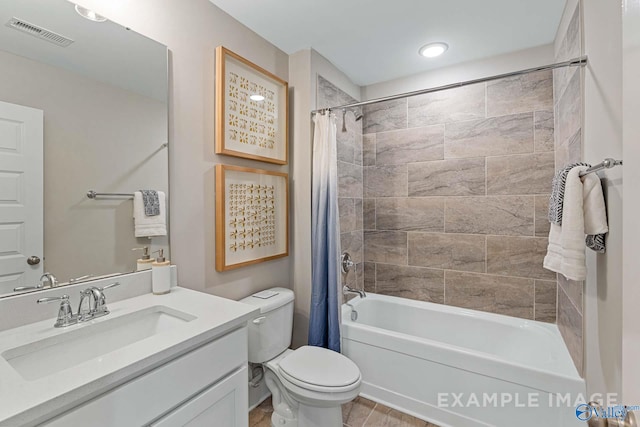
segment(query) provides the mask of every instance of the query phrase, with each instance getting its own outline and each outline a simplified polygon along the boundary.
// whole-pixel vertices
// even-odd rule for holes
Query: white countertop
[[[31,381],[23,379],[4,358],[0,356],[0,426],[16,426],[43,421],[51,415],[59,413],[117,386],[178,356],[243,325],[260,310],[246,304],[178,287],[168,294],[159,296],[147,294],[113,303],[106,302],[111,314],[94,320],[64,328],[53,328],[54,319],[49,319],[0,332],[0,354],[10,349],[102,322],[150,307],[164,306],[193,315],[195,319],[94,359],[81,363],[74,367]]]

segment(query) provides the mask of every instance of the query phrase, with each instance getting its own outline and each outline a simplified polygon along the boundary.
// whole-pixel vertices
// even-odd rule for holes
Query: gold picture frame
[[[288,83],[275,75],[222,46],[217,46],[216,51],[216,80],[215,95],[216,103],[215,120],[216,128],[215,153],[283,165],[288,164]]]
[[[216,270],[222,272],[287,256],[289,252],[289,197],[288,174],[284,173],[251,168],[218,164],[216,168],[216,261]]]

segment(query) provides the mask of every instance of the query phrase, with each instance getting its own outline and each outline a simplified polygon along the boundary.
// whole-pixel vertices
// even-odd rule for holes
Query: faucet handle
[[[62,301],[64,304],[64,302],[69,300],[69,296],[65,294],[65,295],[58,297],[49,297],[41,298],[36,301],[39,304],[48,303],[58,301]]]
[[[120,283],[119,282],[115,282],[104,286],[100,288],[97,288],[101,291],[103,291],[107,289],[115,287],[120,285]]]
[[[59,297],[47,297],[38,299],[37,302],[39,304],[61,301],[56,322],[55,321],[54,327],[58,328],[61,327],[65,327],[77,323],[77,318],[73,314],[71,306],[69,300],[69,296],[65,294]]]

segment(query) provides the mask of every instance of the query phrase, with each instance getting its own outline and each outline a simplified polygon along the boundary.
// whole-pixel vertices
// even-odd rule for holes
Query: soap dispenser
[[[137,260],[137,266],[136,271],[141,271],[148,270],[152,268],[152,263],[155,261],[151,257],[149,253],[149,246],[145,246],[140,248],[133,248],[132,251],[136,251],[140,250],[144,251],[142,257]]]
[[[155,261],[152,264],[151,271],[152,269],[152,292],[156,295],[162,295],[170,292],[171,277],[170,268],[170,261],[166,260],[163,254],[164,250],[161,249],[153,253],[159,252],[159,254]]]

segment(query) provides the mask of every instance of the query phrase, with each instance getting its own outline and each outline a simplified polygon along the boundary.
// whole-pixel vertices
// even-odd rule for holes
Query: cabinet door
[[[184,426],[195,427],[248,427],[248,410],[247,367],[242,367],[226,378],[207,389],[159,420],[151,424],[152,427],[180,427]]]

